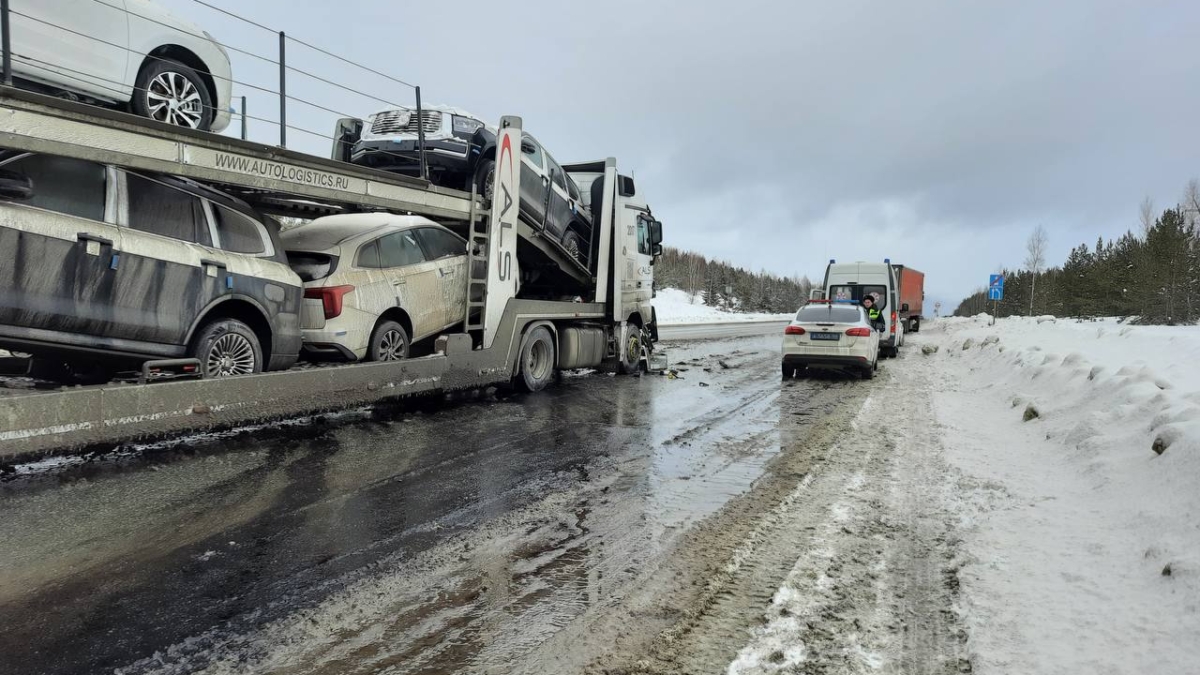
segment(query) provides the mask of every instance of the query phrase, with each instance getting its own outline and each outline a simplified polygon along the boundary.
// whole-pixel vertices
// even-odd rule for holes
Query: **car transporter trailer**
[[[602,173],[602,207],[598,211],[594,296],[589,303],[520,298],[517,244],[521,239],[578,276],[579,269],[564,253],[517,216],[521,154],[521,118],[502,117],[493,204],[484,205],[472,194],[436,187],[424,181],[236,139],[174,127],[137,117],[0,86],[0,149],[43,153],[190,178],[220,187],[268,213],[308,216],[375,210],[420,215],[464,229],[468,240],[468,316],[464,332],[439,336],[433,355],[409,360],[274,372],[229,378],[173,380],[139,384],[119,383],[0,396],[0,464],[88,446],[247,425],[304,414],[350,408],[392,398],[478,388],[517,381],[534,390],[547,385],[556,370],[612,364],[625,371],[663,360],[661,353],[652,355],[655,327],[647,288],[633,279],[638,248],[634,217],[650,215],[643,201],[633,198],[632,182],[618,175],[614,158],[579,167]],[[19,219],[20,211],[0,201],[0,219]],[[652,221],[655,243],[661,240],[661,223]]]

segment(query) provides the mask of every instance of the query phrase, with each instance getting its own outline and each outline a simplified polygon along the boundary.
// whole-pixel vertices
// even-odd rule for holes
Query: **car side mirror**
[[[649,228],[650,242],[654,245],[660,245],[663,239],[662,225],[661,221],[653,220],[650,224]],[[661,250],[661,245],[657,247]]]
[[[909,304],[905,303],[901,305],[901,312],[909,312],[910,310]]]
[[[0,169],[0,199],[9,200],[24,200],[32,198],[34,194],[33,183],[28,176],[13,171]]]

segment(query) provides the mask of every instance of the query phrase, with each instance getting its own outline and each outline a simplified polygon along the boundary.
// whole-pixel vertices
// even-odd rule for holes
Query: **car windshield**
[[[861,309],[851,306],[840,306],[831,303],[827,304],[818,304],[805,306],[799,310],[796,316],[796,321],[804,323],[857,323],[861,321]]]
[[[869,295],[874,299],[876,308],[881,309],[887,305],[887,288],[882,285],[851,285],[837,285],[830,287],[830,299],[837,301],[847,301],[860,302]]]

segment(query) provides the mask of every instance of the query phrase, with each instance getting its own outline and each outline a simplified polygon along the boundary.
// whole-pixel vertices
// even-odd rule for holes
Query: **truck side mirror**
[[[531,141],[527,140],[522,140],[521,147],[523,154],[534,154],[536,151],[536,147]]]
[[[331,159],[346,162],[350,161],[353,145],[360,140],[364,124],[363,120],[355,118],[340,118],[335,124],[331,154]]]
[[[654,245],[661,251],[661,246],[657,246],[663,241],[662,225],[661,221],[654,220],[650,222],[649,228],[650,242]]]
[[[633,197],[636,193],[636,189],[634,181],[632,178],[625,176],[618,176],[618,195],[624,197]]]
[[[32,198],[34,194],[33,183],[28,176],[9,170],[0,169],[0,199],[7,200],[24,200]]]
[[[656,258],[663,254],[663,248],[661,244],[653,244],[652,249],[652,255]]]
[[[824,299],[824,291],[821,289],[812,289],[810,292],[810,300],[819,300]]]
[[[901,305],[901,312],[908,312],[910,311],[909,304],[905,303]]]

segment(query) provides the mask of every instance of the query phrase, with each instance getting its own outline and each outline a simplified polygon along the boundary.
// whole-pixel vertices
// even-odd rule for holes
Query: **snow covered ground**
[[[795,312],[783,314],[731,312],[705,305],[702,298],[696,297],[693,302],[688,293],[679,289],[668,288],[658,290],[653,302],[660,325],[704,323],[717,323],[791,320]]]
[[[1128,327],[1113,321],[1079,323],[1020,318],[1002,319],[992,328],[981,318],[945,320],[926,326],[921,340],[940,349],[928,357],[911,349],[908,359],[922,359],[933,375],[935,412],[948,460],[960,473],[955,501],[968,561],[959,573],[962,589],[961,615],[968,629],[972,665],[977,673],[1200,673],[1200,327]]]
[[[796,562],[726,671],[730,675],[892,672],[1003,675],[1144,674],[1195,675],[1200,666],[1200,327],[1135,327],[1107,321],[1085,323],[1017,318],[991,325],[981,318],[931,321],[910,338],[901,359],[886,361],[874,382],[853,382],[871,393],[831,454],[847,464],[815,467],[797,487],[797,499],[829,514],[824,524],[806,526],[812,538],[796,548]],[[824,504],[808,482],[834,496]],[[850,458],[865,451],[870,461],[853,465]],[[796,385],[784,382],[781,398]]]

